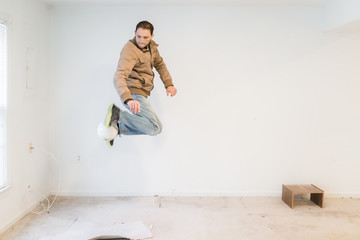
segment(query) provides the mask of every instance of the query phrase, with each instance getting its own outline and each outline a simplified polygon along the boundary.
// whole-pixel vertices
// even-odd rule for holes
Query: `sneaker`
[[[107,114],[104,121],[105,125],[105,126],[109,127],[111,126],[119,120],[120,116],[120,110],[115,104],[111,104],[108,109],[108,113]]]
[[[114,139],[110,140],[106,140],[107,145],[110,147],[112,147],[114,143]]]
[[[113,139],[109,140],[105,140],[108,146],[111,147],[113,146],[115,137],[119,135],[118,124],[117,122],[114,122],[111,127],[115,129],[118,133]]]

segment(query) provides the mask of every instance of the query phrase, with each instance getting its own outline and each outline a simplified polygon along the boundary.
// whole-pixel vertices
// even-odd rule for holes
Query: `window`
[[[5,125],[6,123],[6,105],[7,73],[7,28],[6,23],[0,20],[0,189],[6,186],[6,181],[6,146],[5,148],[6,143],[5,139],[6,129]]]

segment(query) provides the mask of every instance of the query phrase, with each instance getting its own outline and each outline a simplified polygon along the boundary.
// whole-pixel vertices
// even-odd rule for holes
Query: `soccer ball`
[[[111,140],[115,138],[118,134],[118,129],[114,126],[107,127],[103,121],[101,122],[100,122],[97,128],[97,133],[100,138],[104,140]]]

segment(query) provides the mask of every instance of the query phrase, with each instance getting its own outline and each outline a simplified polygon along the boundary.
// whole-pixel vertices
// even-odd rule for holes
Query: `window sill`
[[[12,185],[7,185],[3,186],[0,190],[0,198],[1,198],[7,195],[7,194],[10,190],[12,187]]]

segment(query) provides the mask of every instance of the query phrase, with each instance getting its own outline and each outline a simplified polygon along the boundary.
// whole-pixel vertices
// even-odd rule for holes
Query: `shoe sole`
[[[106,116],[104,122],[106,127],[107,126],[109,129],[110,127],[112,115],[112,109],[114,105],[115,104],[111,104],[108,109],[108,112]]]
[[[108,147],[112,147],[113,145],[113,143],[112,145],[110,140],[106,140],[106,142],[108,146]]]

